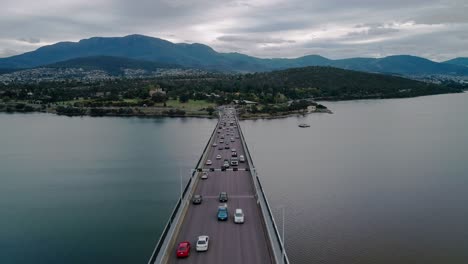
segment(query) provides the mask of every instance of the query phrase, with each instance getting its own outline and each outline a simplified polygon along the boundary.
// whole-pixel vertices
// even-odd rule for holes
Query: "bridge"
[[[148,263],[236,263],[252,264],[265,263],[289,263],[278,228],[276,224],[266,196],[255,168],[243,134],[234,108],[224,108],[219,112],[220,117],[202,154],[172,213],[165,227]],[[228,221],[219,221],[217,217],[217,211],[220,204],[219,197],[220,192],[226,192],[228,196],[227,206],[229,215]],[[176,252],[179,242],[183,241],[189,241],[191,245],[190,255],[186,258],[177,258]],[[197,238],[202,235],[209,236],[209,249],[205,252],[196,252],[195,247]],[[245,217],[243,224],[236,224],[233,220],[234,211],[238,208],[242,209]],[[202,204],[192,204],[192,197],[197,194],[203,197]],[[238,165],[231,165],[232,151],[237,153]],[[207,174],[207,179],[202,179],[202,174]],[[229,164],[228,168],[225,164],[225,159]]]

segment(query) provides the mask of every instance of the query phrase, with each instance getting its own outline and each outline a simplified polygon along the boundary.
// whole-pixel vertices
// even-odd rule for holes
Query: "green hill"
[[[281,93],[285,95],[289,98],[302,98],[306,97],[323,98],[336,100],[345,99],[378,98],[395,98],[447,93],[460,92],[460,89],[441,85],[431,84],[399,77],[346,70],[329,67],[304,67],[270,72],[250,74],[245,75],[241,80],[241,86],[246,90],[253,90],[259,93],[265,93],[267,91],[274,93]]]

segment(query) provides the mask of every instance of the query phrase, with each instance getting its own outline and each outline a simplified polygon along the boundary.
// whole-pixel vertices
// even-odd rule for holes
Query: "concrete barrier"
[[[289,264],[290,263],[284,247],[282,239],[280,235],[272,212],[266,196],[262,187],[259,179],[248,148],[247,144],[240,126],[239,120],[236,115],[236,119],[239,129],[239,133],[242,140],[241,141],[245,151],[246,161],[249,164],[253,183],[256,191],[257,203],[260,207],[265,224],[266,229],[269,239],[274,257],[276,263],[280,264],[281,263]]]
[[[174,248],[176,238],[190,203],[190,199],[200,179],[199,175],[202,170],[201,168],[206,161],[208,153],[212,144],[216,132],[219,125],[219,120],[211,135],[195,168],[192,172],[191,177],[187,183],[182,194],[182,198],[179,198],[161,235],[156,245],[148,262],[148,264],[158,263],[166,263],[171,250]]]

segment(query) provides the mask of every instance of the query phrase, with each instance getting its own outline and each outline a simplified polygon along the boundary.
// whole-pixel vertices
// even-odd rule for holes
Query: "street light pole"
[[[182,178],[182,174],[180,172],[180,168],[179,168],[180,184],[180,199],[182,204],[183,198],[183,193]]]
[[[284,211],[285,211],[283,206],[282,211],[282,260],[283,264],[285,263],[285,235],[284,237],[285,231],[285,215]]]

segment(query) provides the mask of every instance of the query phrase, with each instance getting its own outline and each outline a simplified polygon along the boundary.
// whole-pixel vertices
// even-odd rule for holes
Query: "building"
[[[237,104],[253,105],[257,105],[259,103],[257,102],[245,100],[233,100],[234,103]]]
[[[166,94],[165,90],[164,92],[162,88],[154,88],[149,91],[149,96],[151,97],[156,94],[159,94],[166,95]]]

